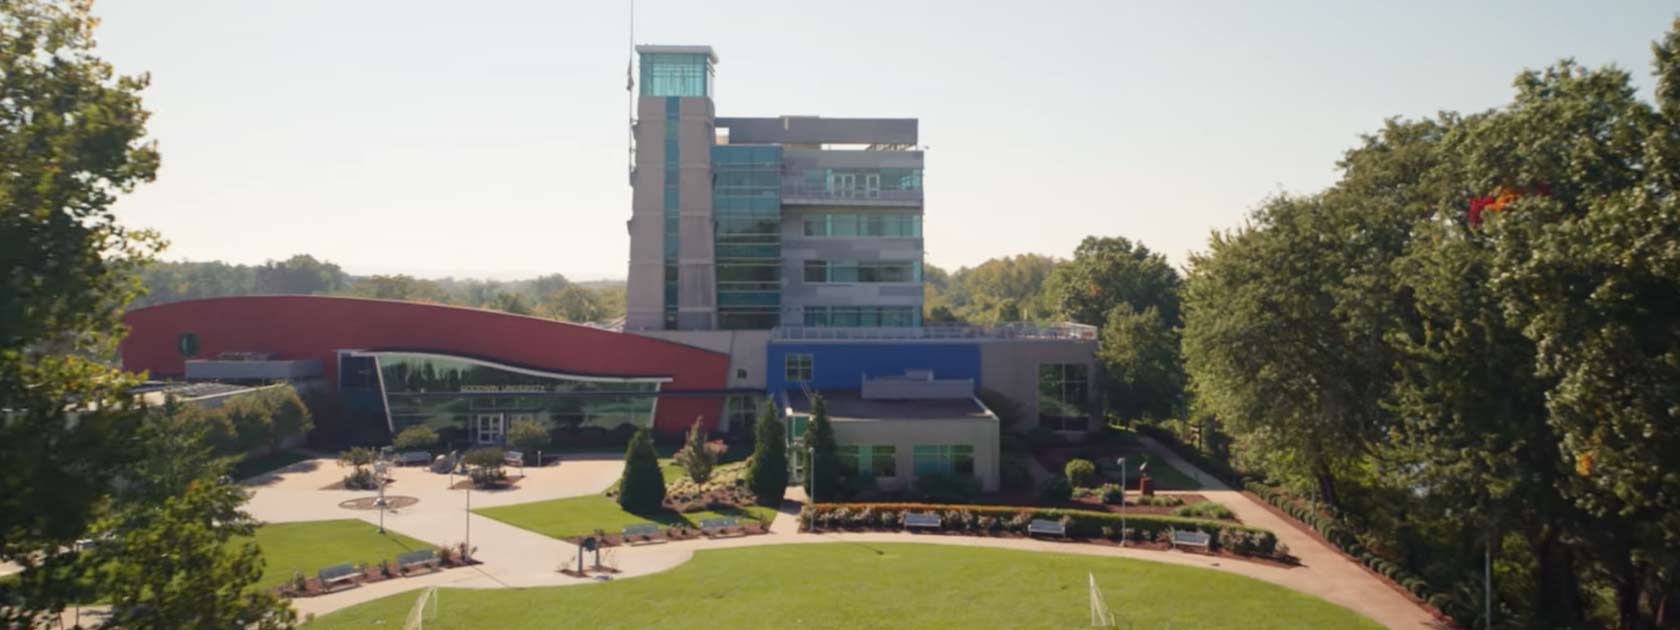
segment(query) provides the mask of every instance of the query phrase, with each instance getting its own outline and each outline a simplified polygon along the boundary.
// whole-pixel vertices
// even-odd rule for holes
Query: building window
[[[726,403],[726,426],[729,432],[740,434],[751,432],[755,420],[758,403],[758,396],[753,395],[729,396]]]
[[[784,356],[785,380],[793,382],[808,382],[813,380],[814,363],[812,355],[807,353],[791,353]]]
[[[791,446],[796,445],[801,441],[809,423],[810,417],[803,415],[790,415],[787,422],[786,442]],[[795,453],[799,452],[797,448]]]
[[[868,461],[862,465],[867,469],[866,474],[872,477],[897,477],[896,458],[896,448],[892,445],[877,445],[868,448]]]
[[[974,472],[973,449],[972,445],[918,445],[913,447],[914,469],[917,477],[933,474],[949,474],[967,476],[972,476]]]
[[[914,307],[861,306],[808,306],[803,309],[803,325],[811,327],[916,327],[921,326],[921,317],[920,310]]]
[[[804,282],[811,283],[904,283],[920,282],[922,278],[920,261],[858,262],[814,260],[807,260],[804,264]]]
[[[872,214],[821,213],[808,215],[803,218],[803,236],[817,238],[844,237],[907,238],[917,238],[921,236],[922,215],[916,214]]]
[[[1089,369],[1087,364],[1040,364],[1038,402],[1040,426],[1062,431],[1087,431],[1089,426]]]
[[[841,470],[854,471],[860,471],[859,462],[859,455],[860,447],[853,445],[837,446],[837,451],[838,457],[841,463]]]

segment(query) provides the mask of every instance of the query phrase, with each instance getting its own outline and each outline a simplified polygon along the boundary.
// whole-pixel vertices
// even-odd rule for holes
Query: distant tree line
[[[273,260],[257,265],[183,261],[153,263],[140,272],[145,294],[133,301],[131,308],[202,298],[250,295],[338,295],[459,305],[576,322],[608,322],[624,315],[624,286],[620,283],[574,283],[560,274],[549,274],[526,280],[504,282],[476,279],[426,279],[403,275],[351,276],[333,263],[302,254],[280,261]]]
[[[1102,386],[1108,414],[1123,419],[1163,419],[1181,417],[1185,406],[1185,380],[1179,348],[1181,275],[1163,255],[1125,237],[1090,237],[1083,240],[1068,260],[1033,253],[996,258],[951,272],[929,265],[924,267],[925,320],[926,325],[1028,322],[1073,322],[1100,328],[1099,359],[1103,368]]]

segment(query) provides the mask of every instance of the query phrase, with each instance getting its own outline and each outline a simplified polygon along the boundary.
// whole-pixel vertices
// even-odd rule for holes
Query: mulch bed
[[[632,537],[628,544],[632,545],[645,544],[667,541],[675,541],[711,538],[696,527],[665,527],[661,531],[662,537]],[[566,542],[579,546],[585,537],[595,537],[600,547],[615,547],[627,544],[622,534],[609,532],[598,535],[575,535],[561,538]],[[743,520],[739,526],[727,529],[722,537],[732,537],[769,534],[769,524]]]
[[[342,480],[319,489],[322,490],[349,490],[374,491],[378,488],[348,488]],[[386,482],[386,487],[389,488],[396,484],[396,480],[387,477]]]

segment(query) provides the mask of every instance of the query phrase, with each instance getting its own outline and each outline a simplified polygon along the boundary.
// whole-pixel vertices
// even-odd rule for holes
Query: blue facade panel
[[[786,357],[790,354],[807,354],[811,356],[811,386],[816,390],[859,389],[864,374],[872,377],[901,375],[908,369],[929,369],[937,379],[972,379],[980,387],[981,364],[979,344],[875,343],[772,343],[767,350],[766,382],[769,392],[779,392],[798,388],[798,384],[788,379]]]

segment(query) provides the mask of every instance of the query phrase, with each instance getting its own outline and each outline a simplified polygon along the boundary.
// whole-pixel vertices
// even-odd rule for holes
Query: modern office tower
[[[716,54],[706,46],[638,46],[641,76],[636,106],[630,263],[627,294],[626,330],[749,330],[781,327],[917,327],[921,325],[923,166],[915,119],[844,119],[803,116],[760,118],[716,117],[712,97]]]

